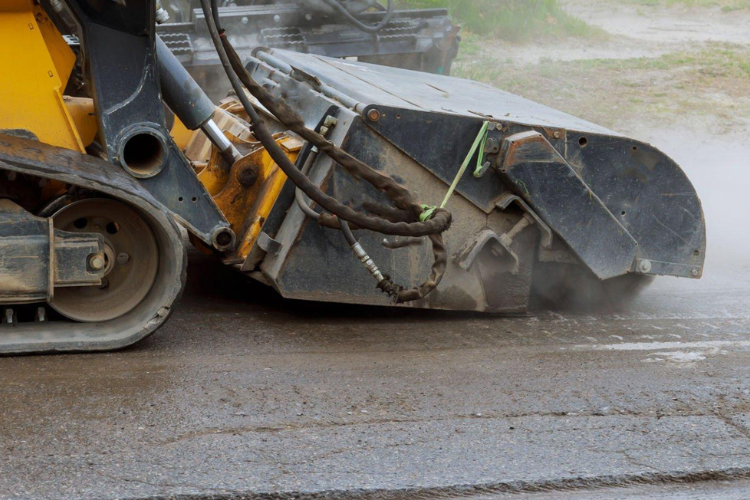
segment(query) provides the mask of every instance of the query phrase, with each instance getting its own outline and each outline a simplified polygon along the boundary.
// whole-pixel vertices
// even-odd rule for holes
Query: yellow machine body
[[[0,78],[0,90],[3,96],[3,112],[0,116],[0,130],[21,130],[33,133],[41,142],[82,152],[92,143],[97,133],[97,120],[92,99],[71,97],[63,95],[76,61],[75,55],[45,12],[31,0],[4,0],[0,8],[0,63],[6,70]],[[247,156],[229,171],[220,167],[221,158],[201,131],[188,131],[177,118],[171,134],[182,149],[187,149],[199,172],[199,177],[206,187],[238,236],[238,245],[234,259],[241,260],[249,255],[266,220],[287,178],[264,150],[247,132],[246,124],[231,115],[236,109],[219,110],[216,119],[232,140],[241,144]],[[300,141],[288,136],[279,137],[279,143],[294,161],[301,147]],[[247,168],[255,169],[258,178],[252,186],[243,186],[238,180],[238,173]],[[56,183],[45,188],[50,193],[59,191],[60,185]],[[237,108],[236,103],[228,102],[224,108]]]
[[[114,349],[136,342],[160,326],[184,283],[186,256],[175,218],[121,167],[100,156],[92,145],[99,134],[99,118],[92,98],[64,95],[78,58],[46,12],[33,0],[0,0],[0,92],[2,104],[0,115],[0,156],[9,161],[0,165],[0,218],[5,232],[0,235],[0,309],[3,325],[27,322],[32,315],[46,333],[43,347],[6,328],[0,338],[0,353]],[[170,133],[191,164],[222,215],[215,222],[227,221],[236,236],[235,244],[220,254],[224,263],[243,269],[251,262],[259,262],[263,254],[256,241],[288,178],[252,134],[246,118],[238,114],[237,104],[228,99],[223,108],[216,107],[214,120],[243,155],[230,166],[202,130],[190,131],[177,117]],[[275,139],[294,162],[303,144],[294,134],[280,133]],[[197,248],[212,253],[217,251],[190,233]],[[48,321],[49,307],[63,320]],[[188,200],[199,201],[194,192]]]
[[[0,116],[0,130],[24,130],[32,132],[41,142],[82,152],[93,140],[97,128],[92,99],[63,98],[63,93],[75,63],[75,55],[44,11],[31,0],[3,0],[0,10],[0,64],[4,69],[0,78],[0,92],[3,96],[3,112]]]
[[[241,106],[235,98],[228,98],[218,107],[214,120],[230,140],[243,154],[243,158],[229,168],[202,132],[196,130],[185,148],[186,154],[196,167],[198,177],[226,218],[237,237],[237,245],[233,254],[225,259],[226,263],[243,264],[252,253],[264,224],[277,200],[287,180],[286,176],[272,159],[264,147],[251,135]],[[285,133],[276,135],[277,142],[292,162],[296,161],[302,146],[301,139]],[[173,135],[182,136],[177,121],[173,130]],[[248,173],[253,182],[247,182]]]

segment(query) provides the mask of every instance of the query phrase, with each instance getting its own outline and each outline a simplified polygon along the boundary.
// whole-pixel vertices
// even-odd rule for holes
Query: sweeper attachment
[[[155,33],[155,0],[56,0],[37,5],[33,0],[9,0],[0,7],[0,35],[3,101],[0,117],[0,287],[0,353],[105,350],[129,346],[165,323],[184,284],[186,266],[185,231],[192,245],[293,299],[509,314],[526,312],[532,301],[583,299],[614,307],[655,275],[701,277],[705,250],[705,226],[700,202],[687,177],[674,162],[652,146],[476,82],[260,47],[245,57],[237,55],[213,0],[200,0],[207,31],[234,91],[215,106]]]

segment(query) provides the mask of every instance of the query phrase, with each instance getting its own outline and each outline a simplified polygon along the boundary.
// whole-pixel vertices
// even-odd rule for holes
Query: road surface
[[[626,312],[589,315],[544,312],[528,317],[512,318],[308,304],[281,300],[266,288],[197,255],[192,258],[187,293],[168,325],[138,347],[111,354],[0,358],[0,498],[144,498],[173,495],[189,498],[234,498],[248,493],[275,496],[328,494],[333,498],[371,498],[452,497],[505,498],[510,492],[528,492],[528,498],[558,498],[561,492],[583,487],[588,498],[614,498],[604,488],[638,483],[640,489],[615,489],[624,498],[649,498],[686,488],[715,492],[744,491],[745,482],[707,482],[750,478],[750,265],[748,255],[748,147],[658,132],[652,138],[683,163],[704,197],[709,229],[709,261],[703,281],[660,279]]]

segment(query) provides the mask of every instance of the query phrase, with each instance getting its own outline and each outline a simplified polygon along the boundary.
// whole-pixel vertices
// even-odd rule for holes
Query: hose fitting
[[[366,268],[375,279],[379,284],[386,279],[377,266],[358,241],[350,247],[351,248]]]

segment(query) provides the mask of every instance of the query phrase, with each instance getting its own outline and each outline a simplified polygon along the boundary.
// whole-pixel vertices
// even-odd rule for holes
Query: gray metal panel
[[[620,134],[586,121],[484,84],[468,80],[416,72],[400,69],[302,54],[280,50],[270,50],[271,54],[293,66],[318,77],[325,83],[368,105],[376,105],[473,117],[492,117],[499,120],[534,126],[551,127],[617,136]]]
[[[687,177],[672,160],[650,146],[504,92],[490,89],[493,95],[527,108],[526,120],[544,111],[548,118],[543,123],[519,124],[520,116],[500,116],[488,136],[485,159],[494,165],[499,159],[495,148],[507,137],[529,131],[539,132],[586,187],[601,203],[606,214],[629,234],[625,264],[619,262],[614,276],[628,271],[632,266],[630,250],[634,238],[637,242],[637,258],[653,261],[650,274],[672,274],[689,277],[700,277],[705,251],[705,226],[699,200]],[[411,82],[424,80],[425,76],[410,72],[322,59],[314,56],[272,51],[272,58],[264,56],[270,52],[264,50],[247,65],[257,79],[273,79],[272,93],[293,99],[308,123],[311,116],[319,120],[319,101],[335,107],[337,101],[329,96],[331,88],[344,95],[362,118],[362,126],[373,130],[440,179],[444,194],[475,139],[485,117],[477,113],[451,114],[439,109],[439,103],[429,109],[401,98]],[[488,214],[493,212],[500,197],[508,191],[507,180],[489,173],[478,179],[467,172],[459,182],[455,192]],[[353,79],[337,67],[372,68],[373,74],[393,74],[385,90],[370,82]],[[365,132],[361,130],[347,140],[349,151],[358,156],[373,148],[379,150],[381,145],[362,143],[356,138]],[[430,77],[466,89],[455,94],[470,96],[476,84],[468,80]],[[587,130],[570,130],[574,122],[587,124]],[[609,248],[611,241],[599,237],[600,248]],[[558,216],[568,213],[568,207],[560,206]],[[607,270],[599,271],[600,277],[612,275]],[[378,111],[376,120],[369,117],[372,110]],[[488,107],[497,106],[500,100],[486,103]],[[676,192],[684,194],[678,199],[669,195]],[[564,123],[552,117],[567,117]],[[334,82],[338,78],[349,86]],[[362,92],[369,87],[373,93]],[[658,262],[670,263],[662,267]]]
[[[543,136],[536,132],[525,132],[509,137],[504,142],[499,172],[513,188],[568,245],[577,256],[601,279],[608,279],[628,273],[634,265],[638,243],[618,221],[603,203]]]

